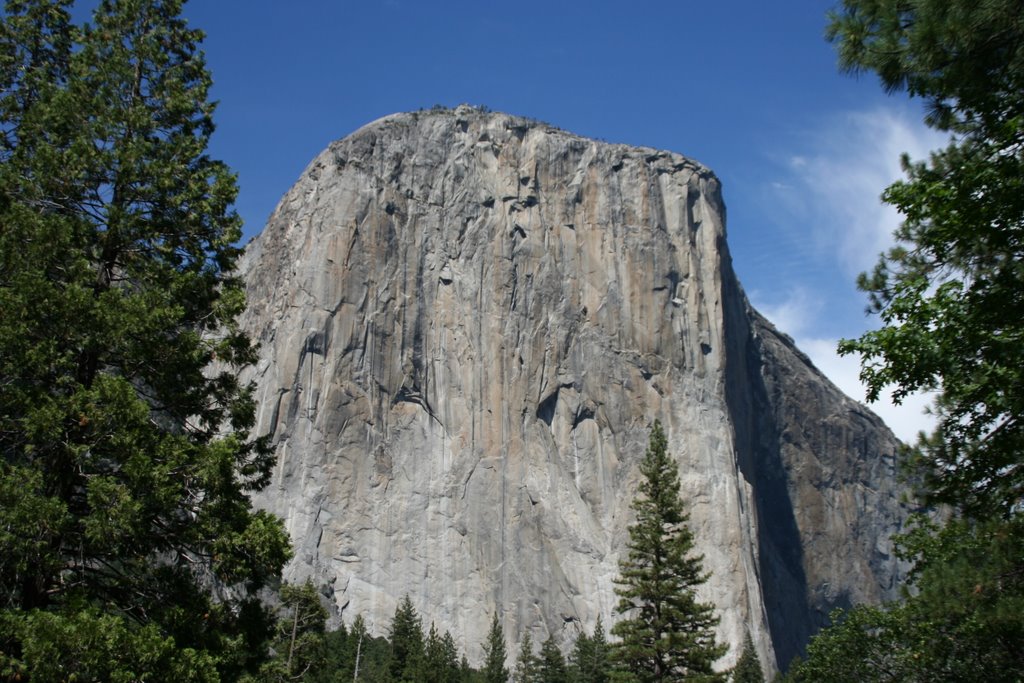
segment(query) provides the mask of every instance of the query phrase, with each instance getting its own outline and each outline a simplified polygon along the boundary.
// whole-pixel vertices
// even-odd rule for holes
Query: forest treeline
[[[632,680],[617,670],[613,650],[615,645],[609,642],[600,617],[591,633],[576,629],[568,655],[564,655],[552,633],[537,647],[528,633],[523,635],[517,652],[511,658],[506,649],[504,633],[497,619],[493,619],[486,640],[482,641],[483,664],[473,669],[449,632],[440,633],[433,623],[425,631],[423,621],[407,595],[399,602],[385,636],[371,636],[362,617],[357,615],[351,626],[340,625],[336,630],[326,630],[327,613],[313,584],[307,582],[297,586],[286,586],[282,592],[283,601],[278,609],[278,624],[271,650],[272,658],[258,675],[257,679],[268,682],[339,683],[354,681],[373,683],[421,682],[426,683],[607,683]],[[759,660],[748,636],[739,662],[728,679],[734,683],[761,683],[765,680]]]
[[[450,632],[440,633],[432,622],[425,631],[422,619],[407,596],[400,601],[385,636],[372,637],[360,615],[347,627],[343,624],[335,630],[326,631],[327,614],[313,585],[308,582],[299,586],[286,586],[280,608],[277,634],[272,644],[273,656],[256,678],[262,681],[303,681],[307,683],[337,683],[341,681],[452,683],[484,683],[514,681],[521,683],[607,681],[611,665],[607,643],[600,623],[592,635],[580,632],[567,659],[550,636],[537,653],[526,636],[512,672],[509,667],[504,633],[496,617],[483,643],[483,662],[479,668],[472,668]]]

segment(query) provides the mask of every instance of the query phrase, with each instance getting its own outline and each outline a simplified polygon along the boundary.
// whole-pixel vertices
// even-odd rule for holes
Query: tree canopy
[[[854,71],[875,70],[889,90],[905,89],[929,102],[929,124],[953,134],[951,145],[922,162],[903,158],[907,178],[888,187],[882,197],[905,217],[895,235],[897,243],[858,284],[870,295],[870,310],[881,315],[882,327],[841,345],[841,352],[862,355],[862,375],[873,401],[886,386],[892,386],[897,400],[919,389],[937,390],[937,430],[920,443],[917,460],[923,480],[920,492],[927,502],[947,503],[968,514],[1007,513],[1020,504],[1024,486],[1024,390],[1024,185],[1024,29],[1019,21],[1024,9],[1018,0],[1002,0],[981,3],[964,0],[847,0],[832,18],[829,33],[838,46],[841,66]]]
[[[828,34],[838,47],[841,66],[852,71],[875,71],[889,91],[904,90],[927,101],[926,123],[951,135],[950,144],[921,162],[904,157],[905,178],[886,189],[882,198],[904,215],[894,246],[860,282],[882,326],[840,346],[844,353],[859,353],[872,400],[889,385],[898,399],[918,389],[936,390],[937,429],[908,450],[908,468],[924,506],[944,504],[943,522],[924,514],[898,542],[903,557],[914,562],[903,601],[879,608],[862,606],[833,616],[834,624],[811,642],[806,660],[793,668],[790,680],[967,681],[1018,681],[1024,666],[1024,421],[1024,171],[1024,5],[1018,0],[846,0],[832,16]]]
[[[602,619],[599,614],[592,635],[588,636],[585,631],[580,630],[569,658],[571,679],[578,683],[608,683],[611,670],[611,648],[606,639]]]
[[[390,668],[392,681],[421,681],[425,642],[421,619],[414,607],[409,596],[405,595],[396,607],[390,628],[390,638],[392,653]]]
[[[202,36],[181,17],[181,0],[102,0],[88,25],[75,25],[68,0],[8,0],[0,28],[0,395],[0,669],[45,679],[47,667],[110,681],[149,672],[151,680],[211,680],[257,666],[272,621],[253,595],[278,575],[291,550],[279,520],[251,508],[247,493],[266,485],[272,462],[268,448],[248,436],[255,419],[251,392],[237,380],[238,368],[254,359],[253,346],[234,321],[245,303],[233,275],[241,223],[231,207],[236,195],[235,177],[205,152],[213,127],[210,78],[199,46]]]

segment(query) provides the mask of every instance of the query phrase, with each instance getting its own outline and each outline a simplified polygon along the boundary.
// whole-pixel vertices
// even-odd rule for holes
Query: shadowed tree
[[[237,380],[239,368],[254,359],[254,349],[235,321],[245,302],[233,272],[241,224],[231,207],[237,191],[233,174],[205,151],[213,128],[210,78],[199,45],[202,35],[182,19],[180,0],[104,0],[97,3],[90,26],[74,25],[67,0],[9,0],[0,24],[0,392],[0,670],[24,678],[195,680],[232,679],[259,666],[273,621],[253,596],[267,581],[277,577],[291,550],[279,519],[252,509],[247,494],[266,485],[273,461],[264,443],[248,438],[255,419],[251,391]]]
[[[748,632],[745,636],[743,649],[737,664],[733,670],[731,677],[731,683],[764,683],[765,679],[760,661]]]
[[[459,679],[459,654],[453,638],[447,630],[443,635],[439,635],[434,624],[432,623],[426,640],[423,679],[424,683],[456,683]]]
[[[312,582],[308,580],[301,585],[285,584],[280,591],[281,605],[278,611],[277,634],[273,642],[274,658],[262,667],[259,679],[270,683],[283,683],[309,680],[308,673],[322,669],[327,660],[325,645],[325,628],[328,615]]]
[[[583,630],[579,633],[570,658],[570,678],[577,683],[608,683],[611,665],[610,658],[610,649],[605,636],[602,617],[598,616],[592,636],[588,636]]]
[[[398,604],[391,624],[390,635],[392,654],[390,670],[393,681],[421,681],[424,652],[424,637],[420,619],[407,594]]]
[[[542,645],[538,659],[536,680],[540,683],[568,683],[569,679],[565,659],[555,641],[553,635],[549,636]]]

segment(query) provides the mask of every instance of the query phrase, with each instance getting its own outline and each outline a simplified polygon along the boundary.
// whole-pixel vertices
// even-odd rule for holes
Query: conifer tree
[[[450,632],[446,630],[441,639],[441,643],[442,659],[444,663],[444,675],[443,680],[447,683],[456,683],[461,680],[460,661],[460,654],[458,648],[454,639]]]
[[[370,648],[371,638],[362,615],[358,614],[353,622],[347,642],[347,656],[346,667],[344,671],[345,680],[366,680],[365,673],[369,659],[368,654]]]
[[[463,652],[460,659],[460,678],[459,676],[460,683],[474,683],[475,677],[475,672],[470,666],[466,656]]]
[[[258,668],[273,621],[253,596],[283,565],[291,551],[280,521],[251,507],[247,494],[267,484],[272,463],[268,448],[248,435],[255,421],[250,389],[238,383],[238,369],[255,358],[253,347],[234,321],[244,304],[240,284],[232,277],[241,225],[231,206],[237,192],[233,174],[205,152],[213,127],[209,77],[199,45],[202,36],[181,18],[182,0],[102,0],[87,27],[72,23],[69,0],[8,0],[0,28],[0,455],[0,670],[25,678],[192,680],[231,679]]]
[[[459,676],[459,655],[454,640],[447,631],[441,636],[432,622],[425,644],[425,651],[423,673],[423,682],[428,683],[457,683]]]
[[[528,631],[526,631],[520,644],[520,648],[515,668],[513,672],[513,679],[514,683],[536,683],[537,677],[537,669],[538,663],[536,654],[533,651],[533,646],[532,639]]]
[[[598,616],[593,635],[589,637],[583,630],[579,633],[570,658],[570,678],[577,683],[608,683],[611,665],[610,660],[610,650],[605,636],[602,617]]]
[[[568,683],[568,673],[565,660],[552,635],[549,636],[542,645],[537,664],[538,675],[537,679],[539,683]]]
[[[485,683],[507,683],[509,675],[506,665],[507,655],[503,631],[496,612],[493,617],[486,641],[483,647],[485,660],[482,672]]]
[[[677,464],[667,455],[667,440],[660,423],[656,421],[652,429],[648,448],[640,465],[642,479],[632,507],[637,520],[629,527],[628,556],[621,560],[616,592],[620,599],[617,610],[623,617],[611,631],[621,639],[612,653],[622,673],[642,683],[689,680],[700,681],[722,681],[724,677],[714,672],[712,665],[728,649],[715,643],[714,628],[718,622],[713,605],[697,601],[695,589],[708,579],[702,568],[702,556],[692,554],[694,544],[681,499]]]
[[[396,608],[390,631],[392,655],[390,666],[392,681],[408,681],[413,682],[421,680],[424,652],[424,638],[420,618],[413,606],[409,596],[405,595]]]
[[[352,681],[353,676],[348,658],[349,654],[349,630],[342,622],[337,629],[325,632],[322,639],[322,657],[320,666],[311,668],[304,678],[307,683],[334,683],[338,681]]]
[[[732,673],[731,683],[764,683],[764,676],[760,661],[748,632],[745,637],[743,649],[740,657]]]

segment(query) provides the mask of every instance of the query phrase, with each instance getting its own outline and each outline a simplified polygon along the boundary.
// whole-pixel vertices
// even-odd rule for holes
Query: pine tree
[[[611,668],[609,646],[605,637],[602,619],[599,615],[595,626],[593,636],[588,636],[583,630],[579,633],[570,658],[570,678],[577,683],[607,683]]]
[[[442,661],[444,662],[444,675],[442,679],[446,683],[456,683],[461,680],[460,661],[460,654],[454,639],[449,631],[445,631],[442,637],[441,642]]]
[[[483,646],[485,660],[482,672],[485,683],[507,683],[509,674],[506,664],[507,655],[503,632],[496,612],[492,620],[487,639]]]
[[[748,632],[745,637],[743,649],[737,664],[733,671],[731,679],[732,683],[764,683],[764,676],[760,661]]]
[[[467,658],[465,654],[462,654],[460,661],[460,675],[459,679],[461,683],[473,683],[475,679],[475,672],[470,666]]]
[[[408,595],[405,595],[397,607],[391,624],[390,637],[392,652],[390,670],[393,681],[408,681],[412,682],[421,680],[424,652],[424,639],[421,620],[413,606]]]
[[[244,303],[240,285],[232,276],[241,224],[231,207],[237,191],[232,173],[205,153],[213,127],[209,76],[199,46],[201,33],[185,25],[179,0],[102,0],[88,28],[73,25],[66,0],[9,0],[0,23],[0,366],[0,641],[4,671],[38,680],[69,677],[103,680],[146,675],[149,680],[229,680],[260,665],[272,621],[254,594],[279,573],[291,550],[279,519],[252,510],[247,493],[267,484],[273,460],[266,446],[249,438],[255,415],[251,391],[237,382],[238,369],[255,358],[253,347],[234,321]]]
[[[568,660],[570,679],[575,683],[580,683],[591,680],[590,673],[590,669],[593,656],[593,640],[585,631],[581,629],[577,636],[573,646],[573,650],[570,654]]]
[[[347,641],[347,655],[346,668],[344,672],[344,680],[367,680],[365,673],[369,667],[367,666],[369,661],[368,652],[370,648],[371,638],[363,618],[360,613],[354,620]]]
[[[538,664],[537,657],[533,651],[533,646],[532,639],[528,631],[524,633],[521,643],[516,665],[513,674],[513,679],[514,683],[536,683],[537,679],[537,670]]]
[[[426,641],[422,680],[426,683],[457,683],[459,676],[459,666],[458,651],[454,641],[449,632],[445,632],[443,636],[439,634],[434,624],[432,622]]]
[[[312,667],[303,679],[308,683],[335,683],[339,681],[352,681],[351,665],[348,660],[349,650],[349,631],[343,623],[334,630],[325,632],[322,639],[322,659],[319,667]]]
[[[565,660],[552,635],[549,636],[542,645],[538,660],[538,683],[568,683],[568,673]]]
[[[702,556],[693,556],[693,537],[687,526],[688,517],[682,506],[677,466],[667,455],[667,440],[660,423],[656,421],[653,426],[647,451],[639,467],[643,478],[632,507],[637,519],[629,529],[628,556],[621,560],[616,592],[620,599],[617,610],[624,618],[613,626],[612,633],[621,639],[612,653],[623,673],[643,683],[690,680],[721,681],[724,677],[714,672],[712,665],[728,648],[716,644],[713,630],[718,622],[713,605],[696,601],[695,589],[708,579],[702,568]]]

